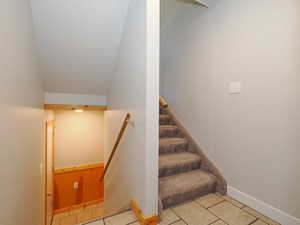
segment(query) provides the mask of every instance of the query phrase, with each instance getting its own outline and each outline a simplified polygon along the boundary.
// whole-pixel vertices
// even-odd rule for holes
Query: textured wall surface
[[[263,201],[296,217],[300,218],[300,204],[298,200],[300,196],[300,154],[299,149],[300,141],[299,137],[300,129],[300,84],[300,2],[296,0],[280,0],[276,1],[268,0],[221,0],[213,1],[209,8],[204,8],[190,4],[180,4],[182,8],[176,18],[162,33],[162,53],[161,70],[163,78],[163,92],[176,114],[204,150],[221,170],[230,185],[245,193]],[[240,95],[228,95],[228,85],[230,81],[242,81],[242,91]]]
[[[42,109],[43,101],[42,81],[38,69],[36,53],[33,37],[31,12],[29,2],[22,0],[2,0],[0,3],[0,13],[1,17],[0,24],[0,104],[1,107],[0,116],[1,125],[0,130],[0,141],[1,145],[0,158],[1,167],[0,174],[2,181],[0,196],[0,225],[14,225],[18,224],[31,225],[42,225],[44,207],[43,202],[43,174],[40,166],[43,162],[44,134],[44,114]]]

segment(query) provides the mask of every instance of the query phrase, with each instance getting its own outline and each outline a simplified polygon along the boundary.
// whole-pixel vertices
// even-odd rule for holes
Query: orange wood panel
[[[74,171],[67,169],[62,174],[61,170],[54,173],[54,210],[59,210],[77,205],[86,203],[98,200],[103,199],[104,195],[104,182],[100,182],[101,176],[104,170],[104,165],[99,166],[99,164],[94,167],[90,166],[81,167],[83,168],[78,170],[78,166]],[[74,185],[75,181],[79,183],[78,189],[74,189]]]

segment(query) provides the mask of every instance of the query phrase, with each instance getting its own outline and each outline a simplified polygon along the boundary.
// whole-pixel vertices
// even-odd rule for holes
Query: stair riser
[[[162,200],[163,205],[164,209],[166,209],[174,206],[181,203],[193,200],[193,199],[201,197],[211,193],[214,193],[216,190],[216,183],[212,183],[200,188],[198,188],[192,191],[184,193],[178,193],[175,195],[174,196],[163,199]]]
[[[162,125],[175,125],[175,122],[174,124],[173,119],[172,121],[170,117],[160,117],[160,119],[159,124]]]
[[[159,153],[162,154],[174,153],[178,152],[182,152],[187,151],[189,145],[188,142],[182,142],[184,143],[172,144],[160,144],[159,149]]]
[[[160,168],[159,171],[159,177],[162,177],[169,176],[185,172],[188,172],[196,169],[200,169],[201,164],[201,160],[197,161],[191,162],[190,163],[182,165],[177,165],[173,167]]]
[[[159,113],[164,115],[167,114],[168,114],[168,113],[167,109],[166,109],[162,107],[160,107],[159,112]]]
[[[159,132],[159,136],[160,138],[173,137],[180,137],[181,135],[179,130],[176,126],[176,128],[160,128]]]

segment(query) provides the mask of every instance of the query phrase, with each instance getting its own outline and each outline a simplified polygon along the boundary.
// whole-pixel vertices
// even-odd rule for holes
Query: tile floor
[[[205,196],[172,208],[164,211],[162,216],[162,220],[159,225],[231,225],[280,225],[280,224],[263,215],[252,209],[232,198],[228,196],[223,196],[216,194],[210,194]],[[88,223],[82,223],[82,225],[139,225],[132,211],[128,211],[123,213],[101,219]]]

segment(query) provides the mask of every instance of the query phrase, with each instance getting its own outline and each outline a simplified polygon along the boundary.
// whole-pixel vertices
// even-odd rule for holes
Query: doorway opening
[[[85,107],[68,108],[59,106],[47,109],[46,132],[45,175],[46,173],[45,184],[45,225],[60,225],[62,220],[68,220],[70,224],[78,224],[104,216],[104,181],[100,181],[104,168],[104,113],[105,109],[85,106]]]

